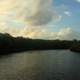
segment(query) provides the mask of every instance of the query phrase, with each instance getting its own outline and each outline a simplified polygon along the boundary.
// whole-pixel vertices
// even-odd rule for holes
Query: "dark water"
[[[36,51],[30,52],[32,51],[21,53],[15,54],[4,56],[0,58],[0,80],[80,80],[80,54],[71,52],[67,50],[61,50],[59,51],[53,50],[51,51]]]

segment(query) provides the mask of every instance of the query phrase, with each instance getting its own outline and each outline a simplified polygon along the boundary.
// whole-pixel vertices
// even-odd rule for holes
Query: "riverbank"
[[[37,39],[33,39],[21,37],[14,37],[9,34],[0,34],[0,55],[2,55],[16,52],[20,52],[32,50],[63,50],[61,49],[65,50],[63,49],[68,49],[75,52],[80,52],[80,47],[79,43],[80,45],[80,40],[49,40]]]
[[[71,51],[80,53],[80,43],[78,43],[74,45],[70,48]]]

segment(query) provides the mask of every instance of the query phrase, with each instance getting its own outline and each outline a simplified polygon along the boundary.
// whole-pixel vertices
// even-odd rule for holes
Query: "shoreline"
[[[7,33],[4,34],[0,33],[0,55],[8,54],[12,53],[21,52],[33,50],[67,50],[67,49],[73,52],[78,52],[79,54],[80,50],[80,40],[75,40],[77,39],[71,40],[61,40],[57,39],[55,40],[51,40],[37,39],[25,38],[20,36],[18,37],[14,37]]]
[[[0,55],[5,55],[9,54],[18,53],[30,51],[45,51],[49,50],[47,51],[54,50],[58,50],[56,51],[64,50],[68,50],[72,52],[79,53],[80,53],[79,51],[76,51],[68,49],[37,49],[33,50],[34,49],[30,50],[24,50],[20,51],[22,50],[18,51],[20,50],[14,51],[5,51],[7,50],[0,51],[1,54]]]

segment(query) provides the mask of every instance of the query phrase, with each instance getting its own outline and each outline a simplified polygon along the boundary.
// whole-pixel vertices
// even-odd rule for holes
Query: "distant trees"
[[[71,46],[70,50],[76,52],[80,52],[80,41],[74,41],[72,46]]]
[[[0,49],[4,49],[7,48],[12,45],[12,43],[13,37],[8,34],[0,34]]]
[[[50,49],[69,49],[73,51],[74,50],[78,50],[80,53],[80,41],[75,39],[76,40],[69,41],[71,40],[48,40],[36,39],[32,39],[20,37],[13,37],[9,34],[5,33],[7,34],[1,34],[0,32],[0,51],[1,55],[3,53],[8,53],[17,52],[29,50],[42,50],[47,49],[45,50]]]

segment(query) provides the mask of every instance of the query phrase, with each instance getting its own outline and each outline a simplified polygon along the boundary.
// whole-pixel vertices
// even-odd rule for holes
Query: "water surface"
[[[20,53],[9,55],[4,56],[0,58],[0,80],[80,80],[80,54],[71,52],[67,50],[58,50],[60,51],[54,50],[51,50],[47,51],[31,51]]]

